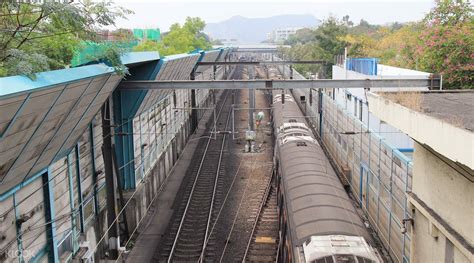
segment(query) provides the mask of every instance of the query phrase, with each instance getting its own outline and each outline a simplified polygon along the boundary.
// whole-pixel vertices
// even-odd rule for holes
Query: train
[[[295,98],[291,93],[285,93],[280,90],[273,90],[272,95],[272,120],[275,143],[275,155],[274,160],[278,197],[279,223],[280,235],[278,247],[278,262],[313,262],[318,263],[341,262],[347,263],[358,262],[383,262],[382,258],[374,243],[369,231],[357,212],[352,201],[344,188],[331,164],[307,123]]]

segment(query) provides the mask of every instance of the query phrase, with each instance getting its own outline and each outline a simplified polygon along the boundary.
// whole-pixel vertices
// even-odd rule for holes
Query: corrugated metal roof
[[[0,97],[17,94],[18,93],[26,92],[49,87],[56,85],[93,77],[114,72],[113,68],[109,67],[104,64],[95,64],[97,65],[92,65],[74,68],[63,69],[38,73],[36,75],[36,79],[33,80],[25,76],[13,76],[0,78]]]
[[[110,95],[122,78],[114,73],[113,69],[102,64],[38,73],[35,81],[23,76],[16,76],[1,78],[0,114],[0,193],[4,192],[33,176],[50,165],[58,159],[66,155],[75,144],[104,102]]]

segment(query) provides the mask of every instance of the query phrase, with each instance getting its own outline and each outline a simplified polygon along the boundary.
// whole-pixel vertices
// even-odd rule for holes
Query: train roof
[[[284,191],[286,202],[286,211],[291,231],[291,235],[294,245],[301,245],[312,236],[333,235],[361,236],[370,241],[369,235],[363,223],[323,151],[317,143],[302,143],[296,140],[279,146]]]

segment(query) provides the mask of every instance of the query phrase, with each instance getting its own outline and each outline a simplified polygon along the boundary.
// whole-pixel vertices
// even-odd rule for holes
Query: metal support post
[[[249,130],[254,130],[254,122],[253,117],[255,105],[255,89],[249,89],[249,112],[248,110],[249,115],[248,119],[249,123],[248,128],[249,126]],[[254,79],[254,68],[253,66],[250,66],[248,67],[249,79]]]
[[[103,139],[103,143],[102,147],[104,162],[104,168],[106,185],[107,207],[107,222],[109,230],[108,234],[109,242],[109,259],[115,260],[118,256],[118,229],[116,221],[116,205],[115,186],[113,170],[112,149],[112,142],[111,115],[111,111],[109,101],[108,99],[101,110],[102,118]]]
[[[47,237],[49,241],[50,251],[49,258],[51,262],[59,262],[59,258],[57,244],[58,246],[57,239],[57,234],[56,223],[54,220],[56,215],[55,212],[55,201],[53,189],[54,185],[54,180],[52,180],[52,176],[49,167],[43,175],[44,190],[44,194],[46,210],[46,222],[50,222],[52,223],[46,226],[47,232]]]
[[[235,119],[234,104],[231,105],[232,113],[232,135],[234,141],[235,139]]]
[[[198,123],[197,118],[198,120],[197,112],[197,108],[196,110],[197,105],[196,100],[196,91],[197,90],[193,89],[191,91],[191,109],[192,107],[191,116],[191,132],[194,132],[197,127]]]
[[[253,117],[255,106],[255,89],[250,89],[249,92],[249,130],[254,130],[254,122]]]

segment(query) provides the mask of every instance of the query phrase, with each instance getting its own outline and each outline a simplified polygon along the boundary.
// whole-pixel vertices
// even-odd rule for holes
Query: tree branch
[[[40,16],[35,20],[34,24],[29,31],[26,36],[26,37],[23,38],[17,46],[16,48],[18,49],[26,42],[33,31],[38,25],[40,22],[44,17],[44,12],[41,12]]]

